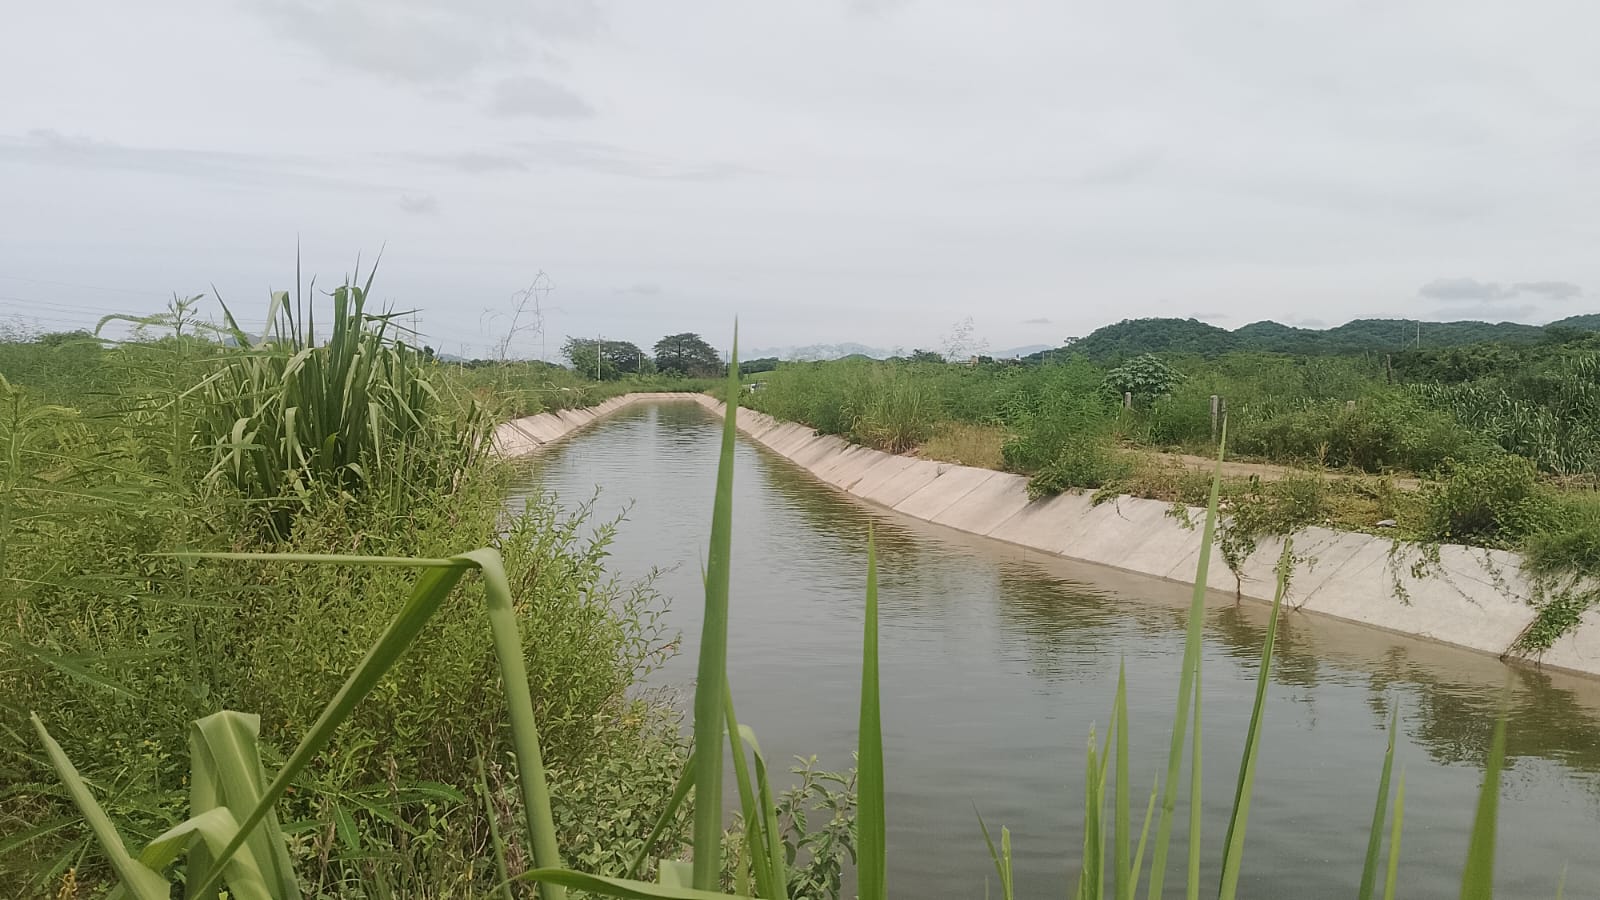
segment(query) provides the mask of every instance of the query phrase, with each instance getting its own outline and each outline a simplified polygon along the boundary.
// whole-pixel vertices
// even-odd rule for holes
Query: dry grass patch
[[[952,422],[942,422],[934,427],[931,436],[918,446],[918,454],[925,458],[977,467],[999,470],[1004,468],[1001,449],[1009,435],[1006,429],[1000,426]]]

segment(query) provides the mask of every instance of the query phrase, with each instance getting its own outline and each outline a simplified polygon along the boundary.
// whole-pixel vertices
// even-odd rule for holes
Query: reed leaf
[[[1292,539],[1285,539],[1277,570],[1277,585],[1264,640],[1253,706],[1240,767],[1231,817],[1224,845],[1219,900],[1234,900],[1241,867],[1256,766],[1260,745],[1262,720],[1282,600],[1287,588],[1292,564]]]
[[[1193,682],[1199,669],[1201,638],[1209,569],[1215,535],[1222,469],[1227,437],[1227,425],[1224,419],[1202,533],[1201,543],[1187,624],[1176,711],[1172,731],[1161,804],[1152,859],[1148,897],[1152,900],[1162,900],[1168,851],[1177,798],[1177,786],[1189,714],[1189,705],[1194,695]]]
[[[1468,855],[1463,874],[1460,896],[1463,900],[1490,900],[1493,896],[1494,865],[1497,813],[1500,785],[1506,738],[1506,718],[1503,711],[1496,724],[1486,764],[1469,845]]]
[[[1130,853],[1131,809],[1131,787],[1129,773],[1129,747],[1125,660],[1120,665],[1114,704],[1115,756],[1115,800],[1113,852],[1113,875],[1117,900],[1133,900],[1133,878]]]
[[[881,720],[879,679],[878,612],[878,576],[874,535],[869,529],[867,547],[867,569],[860,712],[858,736],[858,900],[887,900],[887,872],[885,782]]]
[[[1403,768],[1396,784],[1393,816],[1392,818],[1385,885],[1384,900],[1395,900],[1397,879],[1401,848],[1402,826],[1404,814],[1405,784],[1405,773]]]
[[[1391,711],[1386,751],[1379,782],[1378,794],[1373,817],[1369,831],[1369,837],[1358,894],[1359,900],[1370,900],[1375,889],[1378,866],[1378,856],[1382,841],[1383,827],[1388,808],[1388,796],[1394,753],[1398,706]]]
[[[997,850],[990,833],[981,815],[977,814],[981,830],[998,877],[1001,891],[1001,900],[1014,900],[1014,891],[1009,829],[1002,826],[1001,850]]]
[[[727,395],[705,578],[705,601],[694,704],[695,801],[692,831],[694,888],[708,891],[716,888],[721,871],[722,811],[721,798],[726,679],[727,637],[731,551],[733,482],[739,388],[736,326],[727,383]]]

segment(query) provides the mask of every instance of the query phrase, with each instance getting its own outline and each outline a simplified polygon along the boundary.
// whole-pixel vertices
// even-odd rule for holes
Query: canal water
[[[1136,818],[1167,756],[1189,588],[1062,560],[909,520],[845,496],[741,437],[736,460],[729,673],[742,721],[756,729],[769,760],[816,754],[825,767],[848,768],[856,736],[867,530],[875,528],[881,579],[881,675],[886,755],[890,890],[897,897],[999,896],[977,817],[1012,830],[1018,896],[1062,896],[1076,877],[1081,855],[1085,746],[1092,725],[1104,733],[1120,663],[1127,669]],[[1283,618],[1268,693],[1240,897],[1350,898],[1359,880],[1391,709],[1399,716],[1395,769],[1407,779],[1400,896],[1455,897],[1494,719],[1504,697],[1509,717],[1508,755],[1501,798],[1497,882],[1501,897],[1551,897],[1565,868],[1569,898],[1600,895],[1600,682],[1506,666],[1491,658],[1301,613]],[[681,402],[634,405],[546,451],[533,463],[520,492],[553,491],[567,507],[597,498],[598,518],[625,514],[609,565],[626,578],[663,570],[657,586],[673,600],[667,621],[683,633],[682,651],[651,678],[691,695],[720,423],[697,404]],[[1203,672],[1205,885],[1212,893],[1257,672],[1267,610],[1215,594],[1206,615]],[[1187,809],[1179,806],[1168,892],[1181,897]]]

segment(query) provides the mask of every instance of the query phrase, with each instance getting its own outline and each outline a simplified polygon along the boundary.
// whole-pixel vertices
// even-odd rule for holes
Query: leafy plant
[[[450,429],[430,427],[433,418],[455,411],[442,411],[439,395],[426,376],[424,354],[404,341],[394,313],[370,313],[367,307],[373,272],[362,285],[349,280],[332,292],[331,328],[319,334],[313,309],[298,294],[292,307],[287,292],[273,293],[264,334],[252,338],[227,311],[228,336],[243,352],[223,356],[221,368],[195,388],[204,413],[198,421],[199,441],[213,451],[212,477],[225,481],[264,510],[272,531],[287,535],[294,512],[314,490],[363,495],[375,489],[386,490],[399,510],[408,507],[419,494],[448,486],[484,447],[487,435],[484,418],[470,402]],[[455,444],[447,454],[422,445],[440,439]]]
[[[1182,375],[1156,356],[1146,353],[1133,358],[1106,373],[1102,387],[1120,397],[1125,393],[1131,393],[1136,399],[1147,400],[1167,395],[1182,381]]]
[[[1548,499],[1539,487],[1534,467],[1526,459],[1506,454],[1474,462],[1452,464],[1445,480],[1428,486],[1426,497],[1426,533],[1429,538],[1441,541],[1471,541],[1496,546],[1506,546],[1535,531],[1548,521],[1551,509]]]

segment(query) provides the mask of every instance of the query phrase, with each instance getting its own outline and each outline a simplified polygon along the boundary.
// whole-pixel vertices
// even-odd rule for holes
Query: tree
[[[630,342],[568,336],[562,347],[562,353],[578,373],[599,380],[615,380],[626,375],[642,374],[647,366],[647,359],[638,346]]]
[[[699,377],[715,376],[724,368],[716,350],[695,333],[682,333],[664,337],[654,344],[656,368],[662,373]]]
[[[1106,374],[1103,385],[1116,394],[1131,393],[1137,398],[1148,399],[1167,395],[1182,380],[1182,376],[1154,355],[1146,354],[1135,357]]]

